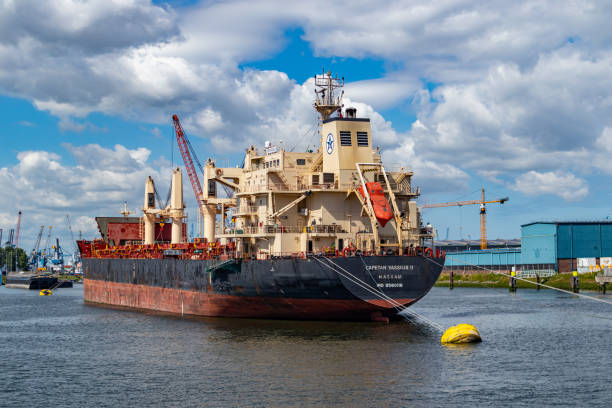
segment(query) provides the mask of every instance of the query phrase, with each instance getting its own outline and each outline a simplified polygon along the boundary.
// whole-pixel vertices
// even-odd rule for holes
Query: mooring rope
[[[466,262],[458,260],[459,262],[463,262],[465,265],[475,267],[491,273],[509,277],[536,285],[568,294],[581,297],[592,300],[612,305],[612,301],[607,300],[598,298],[580,293],[576,293],[541,283],[534,282],[527,279],[518,277],[505,273],[499,271],[495,271],[487,268],[476,265],[470,264]],[[424,257],[425,259],[438,265],[443,267],[444,265],[437,262],[430,258]]]
[[[444,328],[439,324],[413,311],[408,309],[408,307],[403,305],[387,295],[385,293],[363,281],[333,261],[327,258],[325,258],[331,265],[335,266],[335,268],[325,263],[316,257],[312,257],[317,261],[328,268],[346,278],[372,294],[388,302],[399,312],[405,312],[425,322],[439,331],[444,332]],[[364,266],[367,266],[363,260]],[[344,273],[340,272],[341,269]]]
[[[331,264],[337,268],[342,270],[346,272],[346,274],[341,272],[333,267],[325,263],[316,257],[313,258],[318,261],[318,262],[335,272],[346,278],[360,287],[384,300],[388,301],[392,306],[398,310],[403,307],[400,303],[389,297],[385,294],[377,289],[366,283],[361,280],[332,261],[328,259],[325,259]]]

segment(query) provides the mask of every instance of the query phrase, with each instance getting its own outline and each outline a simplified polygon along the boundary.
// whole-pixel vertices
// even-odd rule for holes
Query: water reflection
[[[607,306],[544,291],[522,291],[515,296],[479,289],[434,289],[412,310],[445,327],[464,322],[475,324],[483,336],[483,343],[441,346],[439,333],[417,318],[407,315],[407,321],[391,323],[312,322],[179,317],[83,305],[81,287],[56,291],[52,297],[38,297],[29,292],[0,288],[0,371],[4,387],[0,387],[0,406],[38,406],[38,395],[45,395],[44,404],[52,406],[344,406],[357,407],[392,406],[499,405],[499,401],[527,405],[607,405],[607,378],[612,366],[609,358]]]

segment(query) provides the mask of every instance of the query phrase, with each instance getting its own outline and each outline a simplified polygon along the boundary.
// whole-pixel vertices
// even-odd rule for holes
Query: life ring
[[[223,174],[223,170],[221,168],[217,168],[216,170],[216,174],[217,176],[221,176]]]
[[[345,257],[350,256],[351,250],[349,247],[345,247],[342,251],[342,256]]]
[[[433,252],[431,248],[427,247],[423,250],[423,255],[426,257],[433,257]]]

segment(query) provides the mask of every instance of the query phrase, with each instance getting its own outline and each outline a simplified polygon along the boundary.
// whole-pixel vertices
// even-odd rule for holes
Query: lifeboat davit
[[[378,182],[365,182],[366,186],[368,194],[369,194],[376,218],[379,222],[383,228],[389,220],[393,219],[393,213],[389,204],[384,194],[381,184]],[[359,192],[365,199],[365,195],[362,187],[359,187]]]

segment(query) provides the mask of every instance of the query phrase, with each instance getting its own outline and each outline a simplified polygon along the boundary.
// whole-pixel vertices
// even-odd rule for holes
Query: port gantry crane
[[[475,200],[452,202],[432,204],[427,204],[422,206],[421,208],[434,208],[455,206],[474,205],[480,205],[480,233],[481,249],[487,249],[486,219],[486,208],[485,204],[489,204],[496,203],[503,204],[510,199],[506,197],[489,201],[485,200],[485,191],[483,187],[481,190],[481,200]]]
[[[36,239],[34,247],[31,253],[30,260],[30,264],[33,268],[37,265],[40,254],[39,252],[41,240],[44,230],[44,226],[40,226],[40,230]]]

